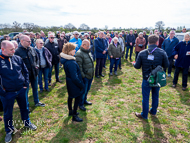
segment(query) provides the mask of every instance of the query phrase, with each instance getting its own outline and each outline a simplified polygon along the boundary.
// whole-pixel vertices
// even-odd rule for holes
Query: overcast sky
[[[165,23],[165,27],[172,27],[177,28],[177,26],[185,26],[186,28],[190,28],[190,0],[94,0],[42,0],[0,0],[0,23],[8,23],[12,24],[14,20],[20,23],[28,22],[36,24],[40,26],[63,26],[66,24],[71,23],[78,28],[80,24],[85,23],[91,28],[97,27],[98,28],[103,28],[106,24],[109,29],[115,27],[130,28],[155,27],[155,23],[158,21],[162,21]]]

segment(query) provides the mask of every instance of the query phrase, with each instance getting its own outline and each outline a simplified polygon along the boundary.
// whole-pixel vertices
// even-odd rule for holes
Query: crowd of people
[[[110,61],[109,71],[109,75],[113,77],[113,70],[116,77],[118,68],[122,71],[122,58],[127,61],[130,60],[136,69],[142,68],[143,80],[142,85],[143,105],[142,103],[143,109],[142,113],[134,113],[138,118],[148,119],[148,112],[152,115],[156,115],[158,106],[160,87],[150,87],[147,80],[151,72],[150,63],[152,63],[155,67],[160,65],[168,72],[167,76],[171,78],[172,66],[175,58],[175,70],[173,82],[173,87],[175,88],[177,84],[180,71],[183,70],[182,81],[182,89],[186,91],[187,85],[188,72],[190,64],[190,35],[186,33],[183,41],[180,42],[175,36],[175,31],[171,30],[168,36],[166,31],[162,35],[162,31],[150,31],[150,35],[147,35],[146,31],[138,33],[135,31],[131,30],[129,31],[114,32],[104,31],[100,31],[97,33],[88,32],[83,35],[74,30],[73,35],[67,35],[63,32],[58,31],[56,34],[50,31],[49,30],[47,38],[43,31],[35,33],[26,31],[15,36],[11,41],[9,37],[5,36],[5,39],[1,42],[0,59],[0,96],[4,114],[4,122],[6,134],[5,141],[9,143],[12,139],[12,130],[14,130],[12,115],[14,103],[15,99],[16,99],[20,109],[21,115],[24,125],[32,130],[36,130],[37,126],[31,123],[29,116],[30,112],[29,107],[28,95],[30,87],[29,84],[31,84],[32,92],[35,106],[43,107],[47,105],[39,101],[39,93],[50,92],[49,88],[52,84],[52,71],[54,66],[56,83],[62,83],[59,77],[59,69],[64,68],[66,78],[66,82],[68,94],[68,102],[69,116],[73,116],[72,120],[78,122],[84,121],[79,117],[78,108],[83,111],[87,111],[84,105],[93,105],[90,101],[87,100],[87,96],[92,84],[93,78],[100,78],[105,76],[102,72],[105,67],[106,70],[106,62]],[[150,91],[152,91],[152,107],[149,111],[149,99]],[[132,62],[133,53],[135,53],[135,61]],[[74,107],[72,107],[73,98],[75,99],[74,103]],[[94,67],[94,61],[96,61],[96,65]]]

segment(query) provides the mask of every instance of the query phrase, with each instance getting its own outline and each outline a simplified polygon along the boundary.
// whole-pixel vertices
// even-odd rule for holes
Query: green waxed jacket
[[[78,64],[81,72],[82,78],[92,79],[94,74],[94,63],[93,58],[91,54],[90,50],[87,50],[82,47],[80,47],[80,50],[78,50],[75,56],[76,57],[76,61]]]

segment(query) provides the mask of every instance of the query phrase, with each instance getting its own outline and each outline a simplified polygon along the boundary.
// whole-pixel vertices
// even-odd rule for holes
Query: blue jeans
[[[84,86],[84,88],[82,92],[81,101],[79,104],[79,106],[83,106],[86,101],[87,103],[87,95],[91,87],[91,86],[93,79],[94,78],[91,79],[83,78]]]
[[[35,104],[39,103],[38,90],[38,75],[34,81],[34,79],[30,80],[31,85],[33,94],[34,102]],[[26,98],[28,107],[29,108],[28,94],[29,92],[29,85],[28,85],[26,94]]]
[[[110,73],[112,73],[113,65],[115,65],[114,70],[114,72],[116,72],[120,61],[120,59],[110,58]]]
[[[43,87],[42,78],[42,74],[43,74],[45,86],[46,91],[48,88],[48,79],[49,69],[51,68],[45,67],[45,68],[41,68],[39,69],[38,82],[39,86],[41,91],[43,91]]]
[[[142,84],[142,96],[143,94],[142,106],[143,108],[141,113],[142,117],[146,119],[148,118],[149,106],[149,99],[150,91],[152,91],[152,109],[151,107],[150,112],[154,115],[156,115],[159,102],[159,92],[160,88],[158,87],[151,87],[150,88],[149,83],[148,81],[143,79]]]
[[[8,92],[7,91],[6,96],[0,96],[1,100],[3,104],[4,115],[4,119],[5,129],[6,133],[10,133],[14,128],[14,124],[18,123],[18,121],[14,121],[13,118],[12,114],[15,100],[16,99],[19,106],[21,115],[21,119],[22,119],[24,124],[25,124],[26,127],[28,123],[29,125],[30,120],[29,116],[29,112],[27,104],[26,95],[25,97],[26,93],[26,89],[22,88],[22,89],[16,92]]]
[[[56,82],[58,79],[59,81],[59,62],[58,64],[52,65],[51,69],[50,67],[48,78],[49,78],[49,83],[50,83],[52,79],[51,80],[52,74],[52,70],[54,65],[55,73]]]
[[[125,59],[129,58],[128,57],[128,53],[130,48],[130,59],[131,59],[133,51],[133,46],[127,46],[126,54]]]

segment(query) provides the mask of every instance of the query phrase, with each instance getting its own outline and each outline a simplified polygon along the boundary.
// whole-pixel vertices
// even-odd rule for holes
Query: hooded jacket
[[[5,96],[7,92],[16,92],[20,90],[24,87],[28,87],[29,81],[29,76],[28,71],[22,59],[18,56],[14,55],[11,57],[4,56],[2,53],[0,56],[0,95]]]

